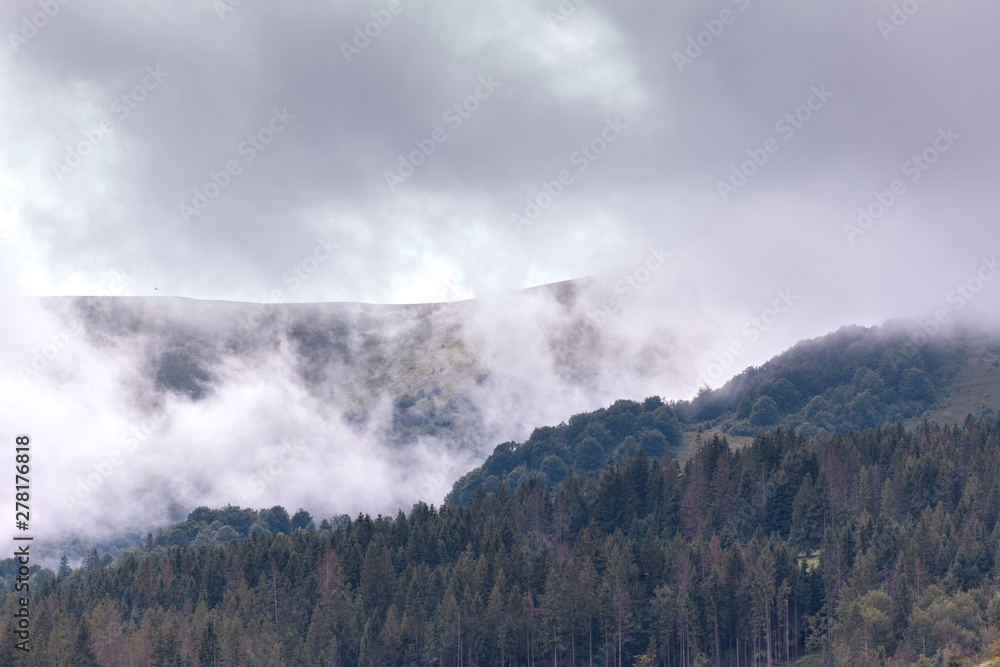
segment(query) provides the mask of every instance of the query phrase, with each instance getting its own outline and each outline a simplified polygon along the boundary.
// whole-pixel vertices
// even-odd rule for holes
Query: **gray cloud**
[[[873,324],[895,317],[927,317],[942,307],[954,318],[994,319],[997,287],[989,283],[959,310],[948,296],[1000,249],[996,179],[996,26],[1000,8],[975,2],[849,1],[819,7],[749,0],[667,4],[513,0],[459,6],[426,0],[390,2],[240,4],[221,17],[209,0],[170,3],[68,2],[42,21],[38,2],[15,0],[0,9],[6,47],[0,50],[0,239],[4,308],[25,324],[3,333],[8,373],[64,325],[15,299],[14,295],[98,294],[116,271],[133,276],[121,293],[245,301],[320,302],[419,303],[481,297],[489,304],[470,321],[496,368],[509,368],[509,387],[530,382],[541,367],[554,385],[602,381],[604,388],[558,402],[560,411],[595,407],[605,399],[651,390],[681,398],[698,374],[734,341],[749,342],[743,326],[766,314],[779,290],[792,290],[801,298],[753,342],[728,372],[763,361],[797,341],[850,323]],[[533,329],[568,316],[548,300],[534,307],[502,305],[511,290],[592,275],[615,306],[615,284],[642,266],[650,247],[666,248],[673,260],[602,326],[619,347],[570,380],[559,375],[559,357]],[[917,173],[911,163],[949,129],[958,138]],[[897,180],[906,188],[857,235],[859,210],[875,211]],[[399,169],[400,157],[418,166],[392,191],[385,172]],[[533,343],[508,347],[488,342],[513,330]],[[609,119],[627,126],[613,142],[598,142]],[[722,201],[719,182],[732,184],[734,167],[747,179]],[[70,151],[87,152],[69,172],[55,173]],[[527,226],[514,224],[531,202],[543,209]],[[205,208],[185,222],[179,207],[197,202],[198,190]],[[109,397],[117,427],[131,408]],[[552,198],[552,185],[565,171],[573,178]],[[802,112],[817,88],[832,94]],[[114,363],[108,359],[107,388],[116,387]],[[276,110],[289,115],[278,132],[272,122]],[[525,419],[560,419],[557,410]]]

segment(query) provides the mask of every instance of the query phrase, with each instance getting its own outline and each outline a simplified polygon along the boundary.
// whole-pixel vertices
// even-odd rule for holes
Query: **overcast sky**
[[[661,3],[558,2],[550,0],[238,3],[234,0],[54,2],[45,16],[45,2],[10,0],[0,10],[5,45],[0,51],[0,248],[17,292],[34,295],[99,293],[116,270],[134,277],[124,293],[258,301],[277,288],[288,301],[420,302],[483,295],[640,265],[650,245],[668,248],[711,310],[741,309],[733,324],[768,306],[775,289],[797,289],[818,333],[844,323],[920,314],[941,305],[954,284],[974,274],[983,255],[998,251],[997,125],[1000,5],[968,1],[892,3],[886,0],[807,4],[755,0]],[[337,244],[335,254],[296,290],[282,276],[314,252],[319,236]],[[898,178],[904,188],[883,216],[854,236],[844,229]],[[515,224],[546,181],[563,189],[531,224]],[[753,157],[768,159],[740,186],[732,168]],[[936,161],[925,170],[904,163],[927,150]],[[656,290],[693,289],[675,282],[655,285]]]
[[[18,409],[2,419],[5,432],[37,430],[55,418],[68,436],[83,426],[97,446],[129,423],[113,354],[80,350],[70,383],[54,370],[28,395],[13,370],[65,327],[14,296],[113,294],[249,301],[411,303],[484,298],[474,330],[496,334],[497,367],[543,386],[546,350],[528,335],[563,312],[536,299],[530,307],[493,296],[547,283],[596,275],[616,313],[591,316],[627,350],[599,371],[601,392],[556,400],[540,385],[538,403],[553,408],[538,419],[556,421],[622,396],[685,398],[707,379],[712,386],[804,339],[850,324],[878,324],[895,317],[989,318],[1000,312],[997,139],[1000,5],[968,0],[844,0],[822,4],[733,0],[634,3],[599,0],[486,0],[476,3],[395,0],[268,3],[232,0],[4,0],[0,12],[0,296],[4,319],[1,399]],[[230,422],[182,418],[193,431],[230,428]],[[282,384],[269,374],[257,385],[234,381],[267,392]],[[722,360],[725,373],[706,379],[701,373]],[[733,342],[745,346],[739,359],[724,359]],[[224,402],[215,415],[243,414]],[[182,442],[186,431],[175,424],[171,436]]]

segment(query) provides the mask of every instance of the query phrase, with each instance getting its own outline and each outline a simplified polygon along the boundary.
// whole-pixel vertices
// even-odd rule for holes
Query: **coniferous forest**
[[[661,0],[0,0],[0,252],[0,516],[6,517],[6,549],[0,550],[0,667],[1000,667],[1000,0]]]
[[[812,665],[960,665],[991,659],[1000,648],[1000,421],[968,418],[962,426],[892,426],[807,438],[793,430],[777,429],[738,449],[719,436],[700,441],[685,462],[651,457],[642,448],[582,477],[571,471],[557,488],[535,476],[509,492],[502,483],[489,494],[482,488],[465,504],[418,505],[398,516],[314,521],[304,509],[291,517],[285,509],[198,508],[186,520],[113,560],[93,552],[80,567],[37,572],[33,579],[33,650],[27,654],[13,648],[13,596],[7,593],[0,644],[1,665],[449,665],[639,665],[760,667],[797,661]]]

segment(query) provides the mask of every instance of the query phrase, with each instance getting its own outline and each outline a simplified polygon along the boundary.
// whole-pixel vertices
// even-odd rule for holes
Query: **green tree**
[[[854,597],[844,600],[838,608],[838,619],[835,634],[837,639],[834,645],[834,650],[844,662],[865,665],[880,665],[884,663],[887,654],[891,649],[889,643],[892,638],[892,601],[887,594],[880,590],[872,590],[859,597]]]
[[[765,383],[760,388],[761,395],[771,397],[775,402],[777,409],[780,413],[788,412],[797,408],[802,400],[799,392],[788,378],[778,378]]]
[[[623,643],[627,640],[632,624],[633,605],[637,584],[637,570],[634,560],[632,546],[619,530],[605,540],[603,551],[606,564],[604,581],[612,611],[615,625],[616,652],[618,664],[622,664]]]
[[[369,542],[361,572],[360,590],[364,607],[368,614],[377,613],[381,614],[386,611],[394,596],[395,582],[395,575],[390,555],[385,547],[377,547],[374,542]]]
[[[300,529],[315,530],[312,517],[310,513],[304,509],[300,508],[291,519],[290,524],[292,530]]]
[[[61,557],[58,570],[58,576],[64,579],[72,575],[73,571],[68,562],[68,556],[64,553]]]
[[[904,372],[900,380],[900,392],[904,399],[917,401],[928,402],[933,401],[936,393],[933,383],[923,370],[916,368],[910,368]]]
[[[200,667],[214,667],[219,664],[220,650],[220,642],[214,621],[209,619],[198,641],[197,655]]]
[[[277,505],[269,509],[262,510],[259,515],[260,519],[267,527],[271,531],[276,534],[279,533],[290,534],[292,531],[290,518],[287,511],[284,507]]]
[[[98,662],[93,650],[90,626],[86,616],[84,614],[79,621],[71,655],[68,664],[71,667],[98,667]]]
[[[750,412],[749,420],[751,424],[762,426],[766,426],[774,424],[778,418],[778,407],[774,399],[768,396],[762,396],[754,402]]]
[[[823,488],[814,484],[812,475],[807,473],[803,479],[793,503],[791,524],[789,538],[799,548],[808,551],[818,548],[821,538],[821,534],[826,494]]]
[[[359,651],[359,665],[362,667],[383,667],[386,663],[387,653],[383,636],[374,615],[367,620],[361,640]]]

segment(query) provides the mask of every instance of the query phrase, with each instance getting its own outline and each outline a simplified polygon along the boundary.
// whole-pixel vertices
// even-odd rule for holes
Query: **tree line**
[[[970,419],[960,426],[884,427],[809,440],[796,431],[777,430],[738,450],[719,437],[704,441],[684,464],[650,457],[641,449],[583,478],[570,472],[558,489],[533,477],[510,493],[502,483],[490,493],[481,488],[465,505],[415,505],[409,513],[322,522],[318,530],[304,511],[291,518],[284,509],[198,508],[185,523],[224,535],[222,544],[170,545],[152,540],[110,562],[94,553],[79,567],[36,578],[32,597],[34,650],[26,655],[13,648],[12,594],[6,592],[0,623],[0,665],[631,665],[768,667],[806,657],[818,664],[961,664],[986,655],[998,636],[1000,541],[1000,422]]]

